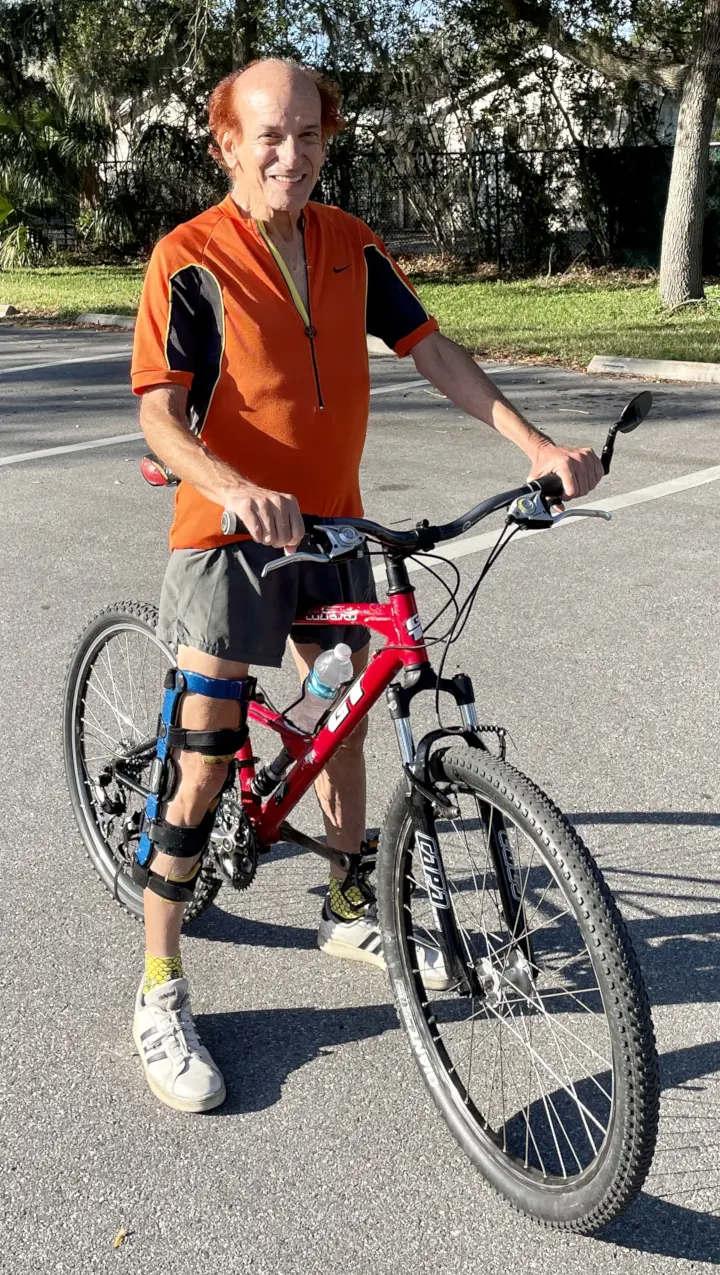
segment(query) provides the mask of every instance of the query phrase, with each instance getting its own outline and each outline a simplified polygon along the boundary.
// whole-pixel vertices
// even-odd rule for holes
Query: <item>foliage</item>
[[[291,55],[319,65],[343,84],[348,129],[335,140],[323,187],[325,196],[385,221],[392,215],[430,236],[439,249],[475,262],[498,253],[498,204],[508,222],[515,261],[536,267],[552,250],[560,260],[571,225],[582,219],[591,232],[593,257],[603,261],[611,250],[597,176],[584,152],[607,140],[634,145],[656,142],[662,92],[644,89],[637,78],[613,82],[590,66],[558,56],[546,34],[527,20],[527,11],[547,10],[528,0],[414,0],[311,0],[299,7],[288,0],[20,0],[0,8],[0,194],[11,206],[4,232],[27,227],[26,242],[41,243],[30,227],[48,227],[47,248],[58,244],[60,224],[74,225],[78,249],[98,251],[146,250],[160,234],[221,196],[225,180],[207,156],[206,102],[219,77],[252,55]],[[631,60],[651,56],[671,68],[682,55],[697,6],[689,0],[580,0],[558,0],[563,39],[589,42],[598,57],[610,48]],[[555,161],[535,155],[571,144],[573,159]],[[450,148],[468,153],[462,164],[444,154]]]

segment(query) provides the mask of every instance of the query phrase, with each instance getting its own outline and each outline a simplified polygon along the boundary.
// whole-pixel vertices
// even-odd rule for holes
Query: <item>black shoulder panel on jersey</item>
[[[194,433],[201,433],[219,376],[224,348],[224,311],[220,285],[212,272],[202,265],[190,264],[174,273],[170,278],[169,309],[166,339],[166,357],[169,369],[190,372],[194,377],[188,400],[189,422]]]
[[[391,348],[427,321],[428,315],[418,298],[395,269],[391,260],[374,244],[368,244],[364,248],[368,279],[366,313],[366,333],[380,338]]]

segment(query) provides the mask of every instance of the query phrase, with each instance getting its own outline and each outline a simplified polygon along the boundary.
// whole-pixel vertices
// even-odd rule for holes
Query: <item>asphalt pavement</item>
[[[720,921],[720,789],[718,632],[720,484],[705,473],[720,463],[719,395],[714,387],[654,385],[655,407],[647,423],[618,443],[613,471],[597,494],[597,503],[635,493],[610,524],[581,522],[513,543],[481,589],[473,618],[450,663],[474,676],[480,717],[509,727],[512,759],[572,815],[619,899],[649,985],[662,1065],[662,1122],[654,1168],[639,1202],[606,1235],[594,1240],[542,1231],[495,1197],[460,1152],[426,1096],[380,973],[323,957],[314,946],[325,870],[313,857],[275,853],[245,895],[225,890],[184,940],[199,1028],[227,1077],[228,1101],[216,1114],[188,1118],[161,1107],[146,1087],[130,1034],[133,1000],[142,967],[142,930],[104,893],[83,851],[66,798],[61,756],[61,685],[73,642],[90,616],[113,600],[157,598],[166,558],[172,495],[148,487],[140,476],[137,410],[128,388],[129,337],[120,334],[1,327],[0,332],[0,645],[5,660],[0,690],[0,840],[3,983],[0,995],[0,1270],[10,1273],[124,1271],[159,1275],[364,1273],[430,1275],[523,1270],[571,1275],[698,1270],[720,1262]],[[420,382],[411,360],[377,359],[363,481],[367,515],[404,527],[421,517],[444,520],[526,476],[522,455]],[[521,410],[558,440],[601,447],[606,428],[637,384],[548,368],[500,366],[492,373]],[[381,706],[375,711],[369,752],[370,826],[377,826],[399,772],[393,732]],[[262,677],[274,699],[289,701],[294,683],[289,665]],[[484,560],[478,549],[457,562],[469,586]],[[427,613],[440,592],[419,573],[420,611]],[[318,834],[320,815],[308,797],[300,826]],[[429,705],[420,706],[417,725],[433,723]]]

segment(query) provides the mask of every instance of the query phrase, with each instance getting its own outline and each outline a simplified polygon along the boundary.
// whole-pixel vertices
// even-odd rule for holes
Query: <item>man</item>
[[[327,138],[340,129],[339,91],[316,74],[280,59],[253,63],[220,83],[210,101],[210,127],[233,188],[223,202],[173,231],[157,245],[149,267],[137,322],[132,378],[141,402],[140,422],[153,452],[180,477],[160,609],[160,635],[177,649],[182,679],[164,693],[163,787],[151,801],[134,871],[145,887],[146,971],[136,1002],[134,1034],[148,1082],[159,1099],[180,1110],[207,1111],[225,1099],[223,1077],[196,1035],[179,953],[181,921],[231,759],[244,735],[243,685],[251,665],[279,667],[295,614],[311,605],[374,597],[368,558],[341,568],[300,566],[268,576],[259,599],[246,580],[240,552],[258,574],[268,558],[295,551],[304,534],[303,516],[361,515],[358,473],[367,425],[370,386],[365,333],[379,335],[454,403],[517,444],[529,458],[532,476],[556,472],[569,499],[594,488],[603,472],[593,451],[558,448],[519,415],[463,349],[441,336],[406,279],[368,226],[340,210],[308,202],[324,159]],[[317,785],[329,845],[357,856],[365,835],[365,776],[360,729],[338,753]],[[351,872],[345,879],[333,873],[324,905],[318,943],[326,952],[383,964],[368,942],[378,927]],[[304,678],[328,638],[303,629],[291,646],[299,674]],[[356,672],[368,659],[368,633],[357,627],[330,636],[350,643]],[[248,529],[250,538],[221,534],[221,509],[231,509]],[[425,975],[430,986],[445,986],[439,953],[427,951]]]

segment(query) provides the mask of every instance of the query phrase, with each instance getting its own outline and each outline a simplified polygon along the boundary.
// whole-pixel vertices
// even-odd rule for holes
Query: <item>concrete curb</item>
[[[588,365],[587,373],[605,373],[670,381],[691,382],[720,383],[720,363],[648,359],[614,356],[595,356]]]
[[[118,315],[87,312],[79,314],[75,317],[75,323],[97,326],[118,327],[133,330],[135,327],[135,320],[132,316],[117,314]]]
[[[372,336],[366,336],[368,353],[371,356],[385,357],[390,356],[395,357],[394,351],[389,347],[379,338]]]
[[[131,330],[135,329],[135,320],[133,316],[107,314],[87,312],[78,314],[74,321],[79,324],[83,324],[101,327],[119,327]],[[368,355],[375,357],[395,357],[394,352],[380,339],[369,335],[367,339]],[[8,313],[16,313],[11,306]]]

